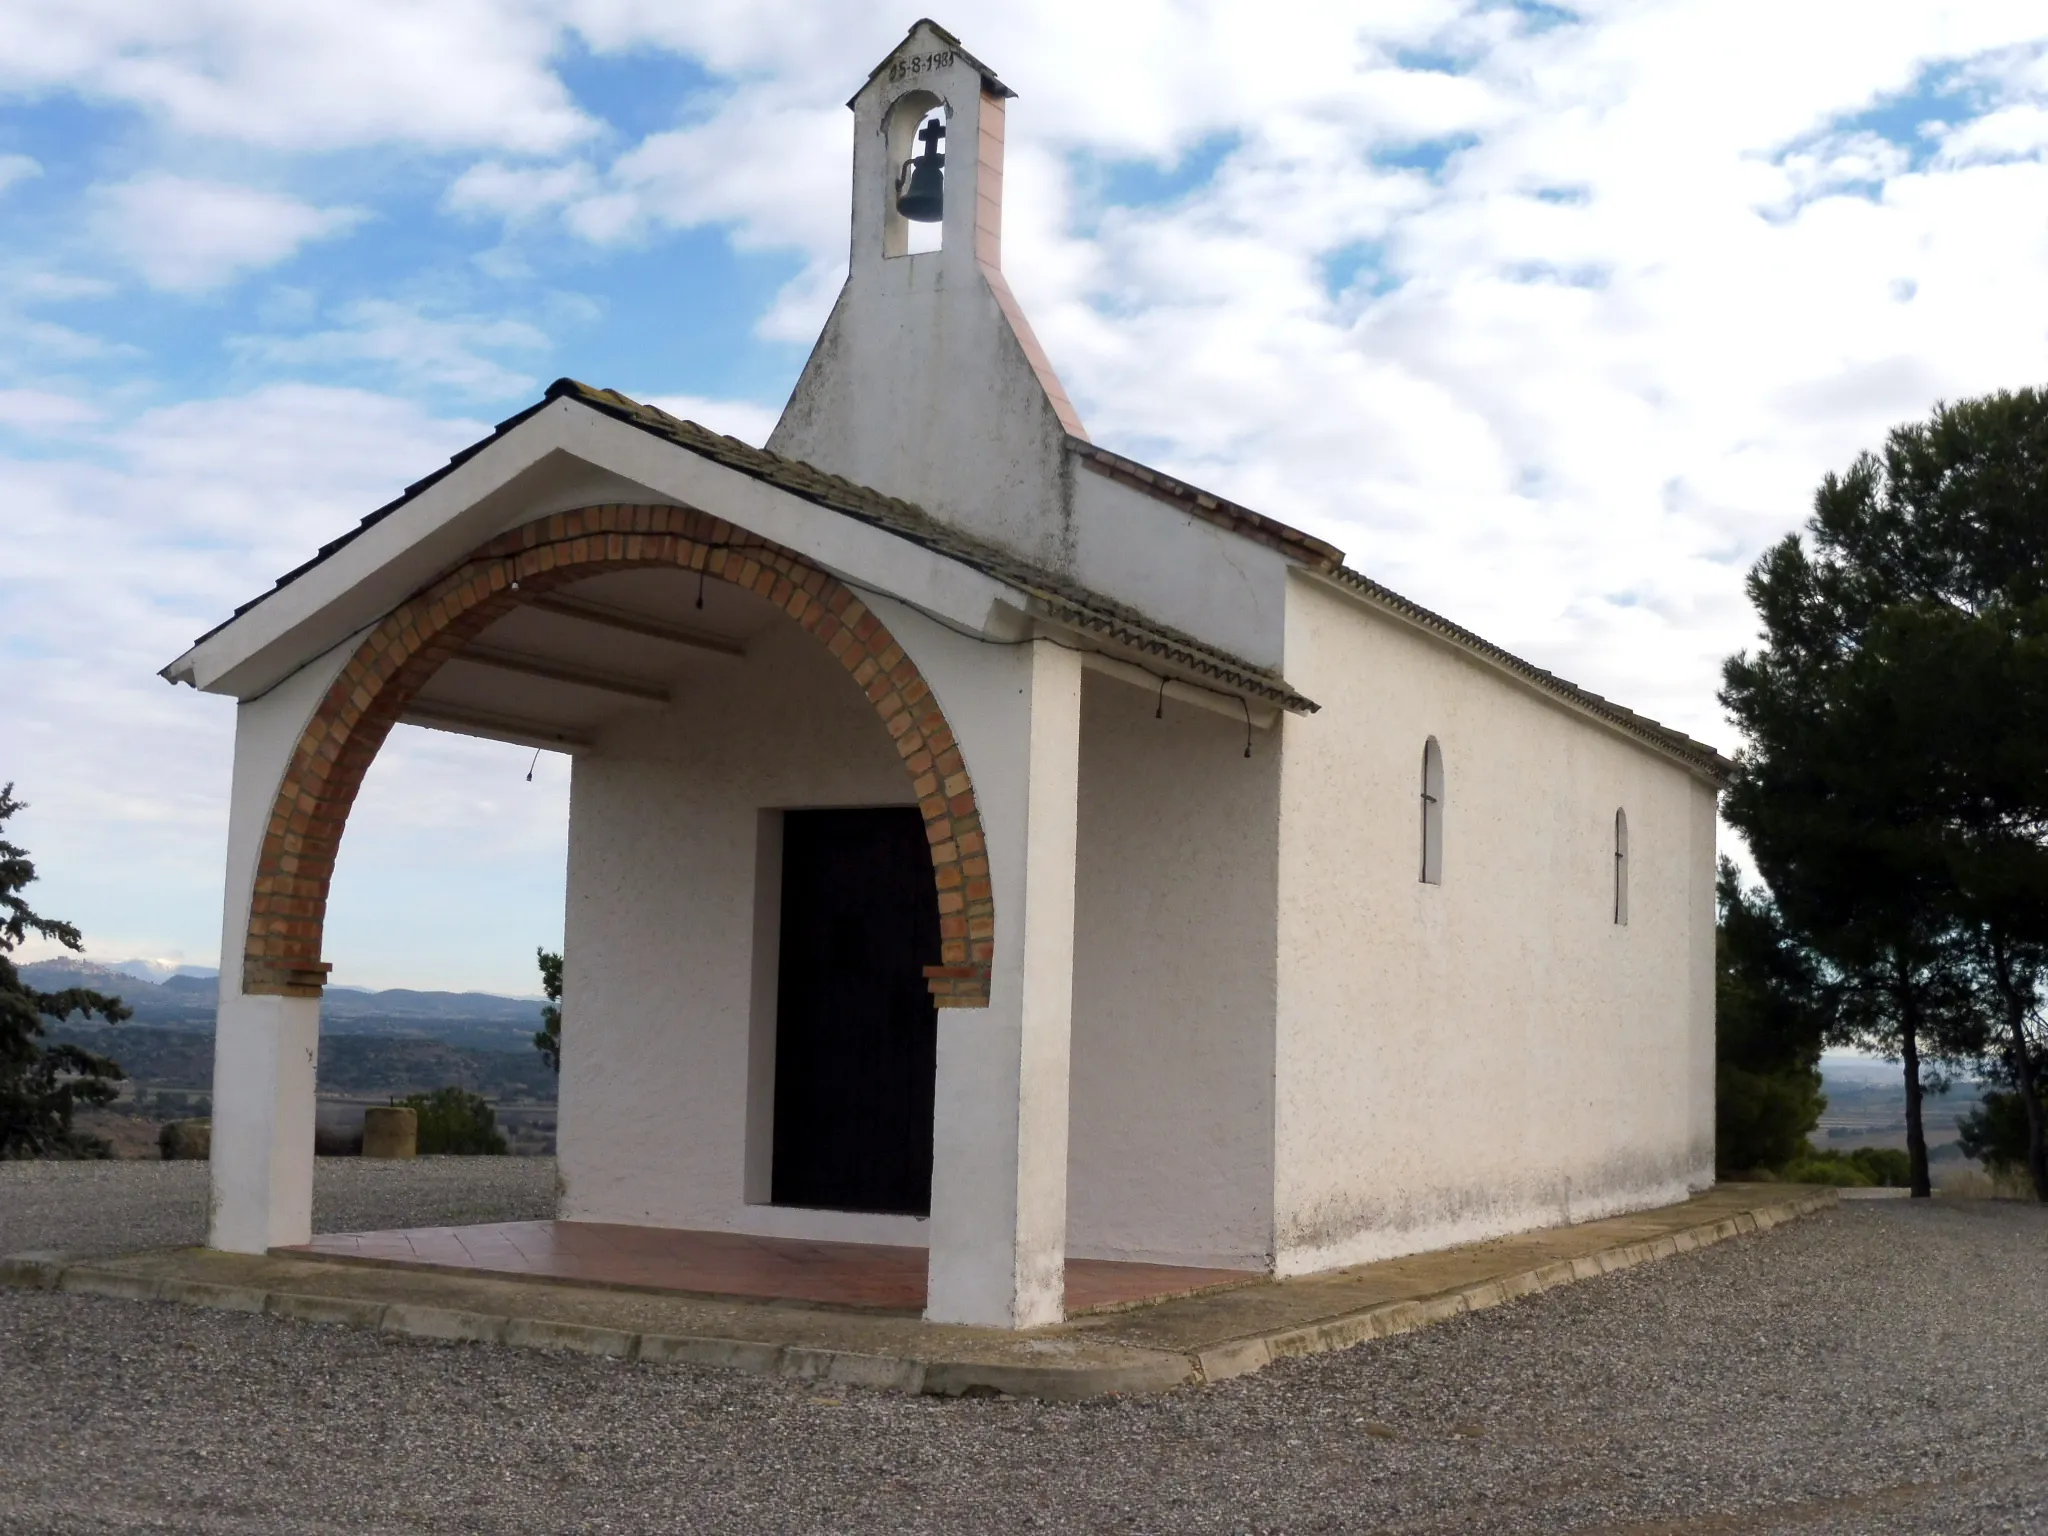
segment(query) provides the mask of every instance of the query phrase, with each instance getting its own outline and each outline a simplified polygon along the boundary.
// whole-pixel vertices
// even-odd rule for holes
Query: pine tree
[[[1716,1154],[1719,1167],[1728,1174],[1781,1170],[1810,1150],[1808,1139],[1826,1105],[1818,1063],[1834,1024],[1835,1000],[1815,958],[1789,937],[1780,918],[1763,893],[1746,889],[1733,861],[1722,858],[1717,883],[1717,1089]]]
[[[563,982],[563,955],[537,948],[537,959],[548,1003],[542,1009],[543,1028],[532,1036],[533,1044],[551,1070],[559,1073],[560,1061]]]
[[[1997,1057],[2025,1089],[2039,1081],[2039,995],[2048,964],[2048,394],[2024,389],[1937,408],[1928,421],[1895,429],[1881,456],[1862,454],[1844,475],[1824,478],[1805,535],[1792,534],[1762,557],[1748,582],[1765,633],[1763,646],[1726,663],[1722,698],[1749,740],[1724,812],[1744,835],[1791,933],[1821,958],[1840,987],[1839,1035],[1903,1062],[1914,1194],[1928,1193],[1921,1065]],[[2027,1094],[2031,1166],[2048,1193],[2038,1095]]]
[[[104,1105],[116,1097],[115,1083],[125,1075],[117,1063],[71,1044],[45,1044],[45,1018],[63,1019],[80,1012],[116,1022],[128,1018],[132,1011],[118,998],[81,988],[44,992],[26,986],[10,955],[31,933],[78,952],[83,944],[74,925],[41,917],[26,904],[20,892],[36,878],[34,866],[24,849],[0,838],[0,1158],[106,1156],[106,1143],[73,1130],[75,1108]],[[24,805],[14,799],[12,783],[0,789],[0,829]]]

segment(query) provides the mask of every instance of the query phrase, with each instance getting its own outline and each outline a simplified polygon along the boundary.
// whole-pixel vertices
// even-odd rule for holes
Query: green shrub
[[[1782,1168],[1804,1155],[1807,1134],[1816,1126],[1825,1104],[1819,1071],[1798,1063],[1772,1071],[1751,1071],[1724,1059],[1717,1066],[1717,1159],[1723,1173],[1739,1173],[1746,1179],[1761,1171]]]
[[[1900,1148],[1864,1147],[1846,1155],[1868,1174],[1873,1185],[1884,1187],[1902,1188],[1911,1186],[1911,1165],[1908,1153]]]
[[[417,1149],[420,1154],[505,1155],[508,1147],[504,1136],[496,1127],[494,1111],[482,1096],[456,1087],[444,1087],[431,1093],[411,1095],[397,1102],[416,1111],[418,1131]]]
[[[1784,1168],[1781,1176],[1789,1182],[1847,1187],[1908,1187],[1910,1180],[1910,1161],[1906,1151],[1890,1148],[1866,1147],[1847,1152],[1830,1149],[1821,1150],[1810,1148]]]
[[[1845,1187],[1870,1187],[1873,1182],[1864,1171],[1846,1160],[1818,1154],[1796,1160],[1785,1168],[1782,1176],[1787,1182]]]

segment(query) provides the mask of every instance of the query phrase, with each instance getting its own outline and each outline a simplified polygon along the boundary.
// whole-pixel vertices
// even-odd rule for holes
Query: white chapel
[[[1323,540],[1094,444],[1004,280],[1001,244],[1007,86],[932,22],[917,24],[852,98],[852,259],[846,284],[765,451],[570,379],[328,545],[168,666],[167,678],[238,699],[214,1094],[213,1245],[250,1253],[308,1240],[327,885],[358,785],[399,722],[549,748],[572,755],[558,1217],[570,1221],[924,1250],[926,1317],[1017,1330],[1061,1320],[1070,1260],[1296,1274],[1673,1202],[1713,1182],[1715,797],[1729,765],[1711,749],[1534,667],[1380,585]]]

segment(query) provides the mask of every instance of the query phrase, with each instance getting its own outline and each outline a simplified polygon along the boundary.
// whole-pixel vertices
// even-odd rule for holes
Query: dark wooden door
[[[906,808],[785,812],[771,1199],[778,1205],[927,1215],[930,1201],[937,1015],[922,969],[940,959],[936,890],[919,810]]]

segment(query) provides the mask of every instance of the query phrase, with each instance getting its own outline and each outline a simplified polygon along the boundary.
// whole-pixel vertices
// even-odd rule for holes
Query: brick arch
[[[390,613],[365,637],[322,700],[298,742],[274,802],[257,866],[242,972],[245,995],[321,996],[329,966],[320,960],[328,890],[347,817],[365,774],[394,723],[433,674],[487,626],[531,598],[594,575],[622,569],[671,568],[729,582],[769,600],[821,642],[863,690],[897,747],[924,816],[938,892],[942,961],[925,972],[938,1007],[986,1007],[994,937],[994,905],[976,796],[957,741],[928,683],[880,619],[850,589],[796,553],[696,510],[670,506],[602,505],[545,517],[495,538]]]

